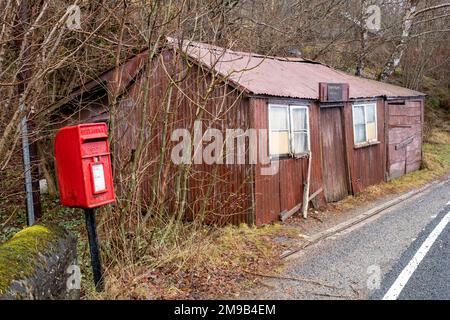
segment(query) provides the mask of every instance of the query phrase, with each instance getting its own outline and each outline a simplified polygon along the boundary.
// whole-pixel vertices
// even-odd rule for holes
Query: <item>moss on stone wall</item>
[[[61,236],[64,236],[66,231],[56,226],[51,226],[36,225],[23,229],[16,234],[8,241],[0,245],[0,295],[4,294],[8,289],[13,281],[28,278],[33,276],[40,262],[39,258],[50,253],[52,249],[57,243]]]

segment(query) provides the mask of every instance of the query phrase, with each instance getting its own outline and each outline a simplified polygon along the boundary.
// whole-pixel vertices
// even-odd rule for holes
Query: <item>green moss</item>
[[[401,76],[402,74],[402,68],[398,67],[396,69],[395,67],[394,74],[396,76]]]
[[[39,253],[47,252],[62,234],[65,231],[61,228],[50,226],[35,225],[24,229],[15,234],[11,239],[0,246],[0,295],[4,294],[11,284],[14,279],[23,279],[33,275],[39,262]]]
[[[429,97],[428,97],[426,101],[428,106],[432,108],[437,109],[440,105],[440,101],[437,97],[433,96]]]

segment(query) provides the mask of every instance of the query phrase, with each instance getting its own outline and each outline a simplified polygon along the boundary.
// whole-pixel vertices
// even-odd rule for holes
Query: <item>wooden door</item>
[[[388,109],[389,129],[388,142],[388,158],[389,178],[392,179],[399,177],[405,174],[419,169],[421,165],[422,155],[422,110],[420,101],[407,101],[404,105],[391,103],[387,105]]]
[[[322,108],[320,115],[322,153],[322,157],[324,181],[324,193],[327,202],[333,202],[341,200],[348,195],[348,178],[345,151],[345,142],[343,130],[343,122],[342,109],[338,107],[331,108]]]

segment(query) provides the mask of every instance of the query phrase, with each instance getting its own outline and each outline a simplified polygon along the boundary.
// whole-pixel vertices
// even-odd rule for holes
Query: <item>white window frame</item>
[[[377,110],[377,106],[376,102],[368,102],[366,103],[356,103],[352,105],[352,118],[353,126],[354,142],[355,146],[368,144],[378,142],[378,131]],[[366,140],[361,142],[356,142],[356,131],[355,126],[356,128],[355,119],[355,107],[363,107],[364,120],[365,132]],[[374,106],[375,130],[375,139],[369,140],[368,141],[367,121],[366,112],[366,108],[370,106]]]
[[[269,156],[272,157],[276,158],[289,155],[290,153],[291,145],[290,147],[291,137],[290,130],[291,132],[290,123],[290,116],[289,107],[288,105],[280,104],[269,104],[268,113],[268,131],[269,151]],[[287,123],[288,139],[289,139],[288,144],[289,151],[288,153],[278,154],[272,154],[271,147],[271,133],[274,132],[283,132],[286,130],[272,130],[271,127],[272,127],[271,120],[270,112],[272,108],[283,108],[287,110],[286,114],[287,114],[288,119],[286,119]]]
[[[300,155],[309,154],[310,150],[310,137],[309,131],[310,133],[309,126],[309,109],[307,106],[301,105],[289,105],[289,124],[290,128],[289,133],[290,131],[290,151],[291,155],[297,156]],[[293,114],[292,110],[294,110],[295,109],[302,109],[306,110],[306,124],[307,146],[307,150],[303,152],[299,153],[295,153],[293,152],[294,146],[294,133],[296,132],[306,132],[303,130],[297,130],[294,132],[293,128],[291,127],[291,123],[293,123],[293,119],[292,118]]]
[[[279,158],[285,156],[297,157],[303,155],[309,154],[310,150],[310,131],[309,108],[307,105],[301,105],[279,104],[272,104],[268,103],[268,127],[269,135],[268,133],[269,147],[269,156],[272,158]],[[286,108],[288,117],[287,121],[288,125],[288,140],[289,152],[284,154],[273,154],[270,149],[271,143],[271,131],[286,131],[284,130],[271,130],[270,109],[273,108],[279,108],[281,107]],[[293,154],[293,145],[294,133],[292,123],[293,122],[291,109],[306,109],[306,124],[307,146],[307,150],[304,152]],[[294,132],[306,132],[301,130],[297,130]]]

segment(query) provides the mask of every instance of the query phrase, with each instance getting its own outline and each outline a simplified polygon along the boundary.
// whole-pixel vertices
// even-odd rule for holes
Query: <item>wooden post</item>
[[[307,219],[307,214],[309,199],[310,179],[311,174],[312,158],[312,153],[310,150],[308,158],[308,163],[307,180],[304,188],[303,201],[303,207],[302,212],[303,218]]]

